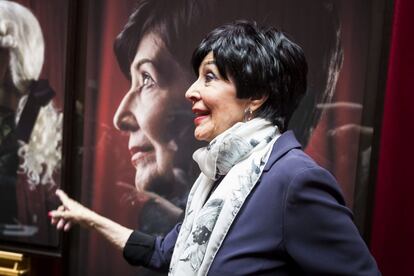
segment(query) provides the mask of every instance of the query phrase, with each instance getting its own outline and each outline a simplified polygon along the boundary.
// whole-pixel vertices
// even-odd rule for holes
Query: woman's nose
[[[189,87],[185,94],[186,99],[190,101],[193,104],[199,100],[200,99],[200,95],[199,91],[197,87],[197,81],[196,81]]]
[[[139,130],[139,125],[137,119],[135,115],[138,107],[134,103],[134,98],[133,93],[128,92],[124,97],[118,107],[113,119],[114,126],[121,131],[133,132]]]

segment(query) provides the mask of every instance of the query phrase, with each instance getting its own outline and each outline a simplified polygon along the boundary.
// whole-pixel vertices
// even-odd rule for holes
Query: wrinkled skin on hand
[[[94,227],[94,222],[93,218],[95,213],[78,202],[68,197],[61,189],[56,190],[56,194],[62,203],[57,209],[49,212],[49,216],[51,217],[51,223],[56,226],[57,230],[69,231],[73,224],[79,224],[86,227]]]

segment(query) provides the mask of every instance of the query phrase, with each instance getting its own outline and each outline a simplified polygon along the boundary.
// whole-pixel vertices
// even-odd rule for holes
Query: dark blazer
[[[246,201],[232,225],[210,268],[208,275],[380,275],[376,264],[353,222],[351,212],[346,206],[336,181],[330,173],[316,164],[309,156],[304,153],[292,132],[288,131],[277,140],[260,179]],[[165,238],[157,238],[154,242],[153,252],[145,265],[160,269],[167,269],[180,226],[178,224]]]

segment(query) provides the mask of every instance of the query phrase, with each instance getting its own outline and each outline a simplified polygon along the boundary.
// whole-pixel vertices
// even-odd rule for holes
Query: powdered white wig
[[[35,16],[26,8],[14,2],[0,0],[0,48],[5,48],[10,50],[10,68],[13,84],[21,93],[25,93],[31,81],[39,79],[44,59],[44,42],[42,32],[39,24]]]
[[[34,15],[26,8],[16,3],[4,0],[0,0],[0,48],[9,49],[10,57],[10,62],[9,67],[11,74],[12,81],[17,90],[22,94],[16,112],[16,125],[19,120],[23,109],[27,101],[29,84],[34,80],[38,80],[42,69],[44,58],[44,42],[42,32],[39,23]],[[39,184],[55,184],[53,176],[60,168],[61,162],[62,120],[63,115],[55,109],[52,102],[40,109],[39,113],[28,143],[19,141],[19,146],[18,154],[21,159],[21,163],[19,167],[19,172],[27,175],[29,183],[32,188]]]
[[[51,103],[41,108],[39,113],[28,144],[19,140],[19,146],[18,154],[22,161],[19,167],[19,172],[27,175],[29,183],[32,189],[39,184],[56,184],[53,177],[55,173],[59,170],[61,166],[62,138],[63,114],[55,109]],[[27,100],[27,96],[25,96],[20,100],[17,112],[18,116],[19,116]]]

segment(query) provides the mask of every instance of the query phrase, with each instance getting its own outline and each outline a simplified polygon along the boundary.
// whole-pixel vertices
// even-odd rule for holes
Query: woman
[[[192,110],[195,115],[195,138],[209,142],[208,146],[197,150],[193,156],[202,171],[189,194],[184,221],[176,226],[162,239],[123,227],[96,214],[70,199],[61,191],[57,192],[63,203],[59,210],[51,211],[52,223],[57,223],[57,229],[69,229],[71,223],[76,222],[96,229],[122,250],[128,262],[158,270],[168,271],[172,275],[300,275],[304,274],[327,275],[379,275],[376,264],[352,222],[351,213],[346,207],[337,183],[329,173],[314,162],[304,153],[291,131],[285,131],[290,118],[306,91],[307,65],[301,48],[276,29],[259,27],[250,22],[237,22],[214,29],[201,43],[193,54],[192,63],[198,78],[186,92],[186,97],[192,104]]]

